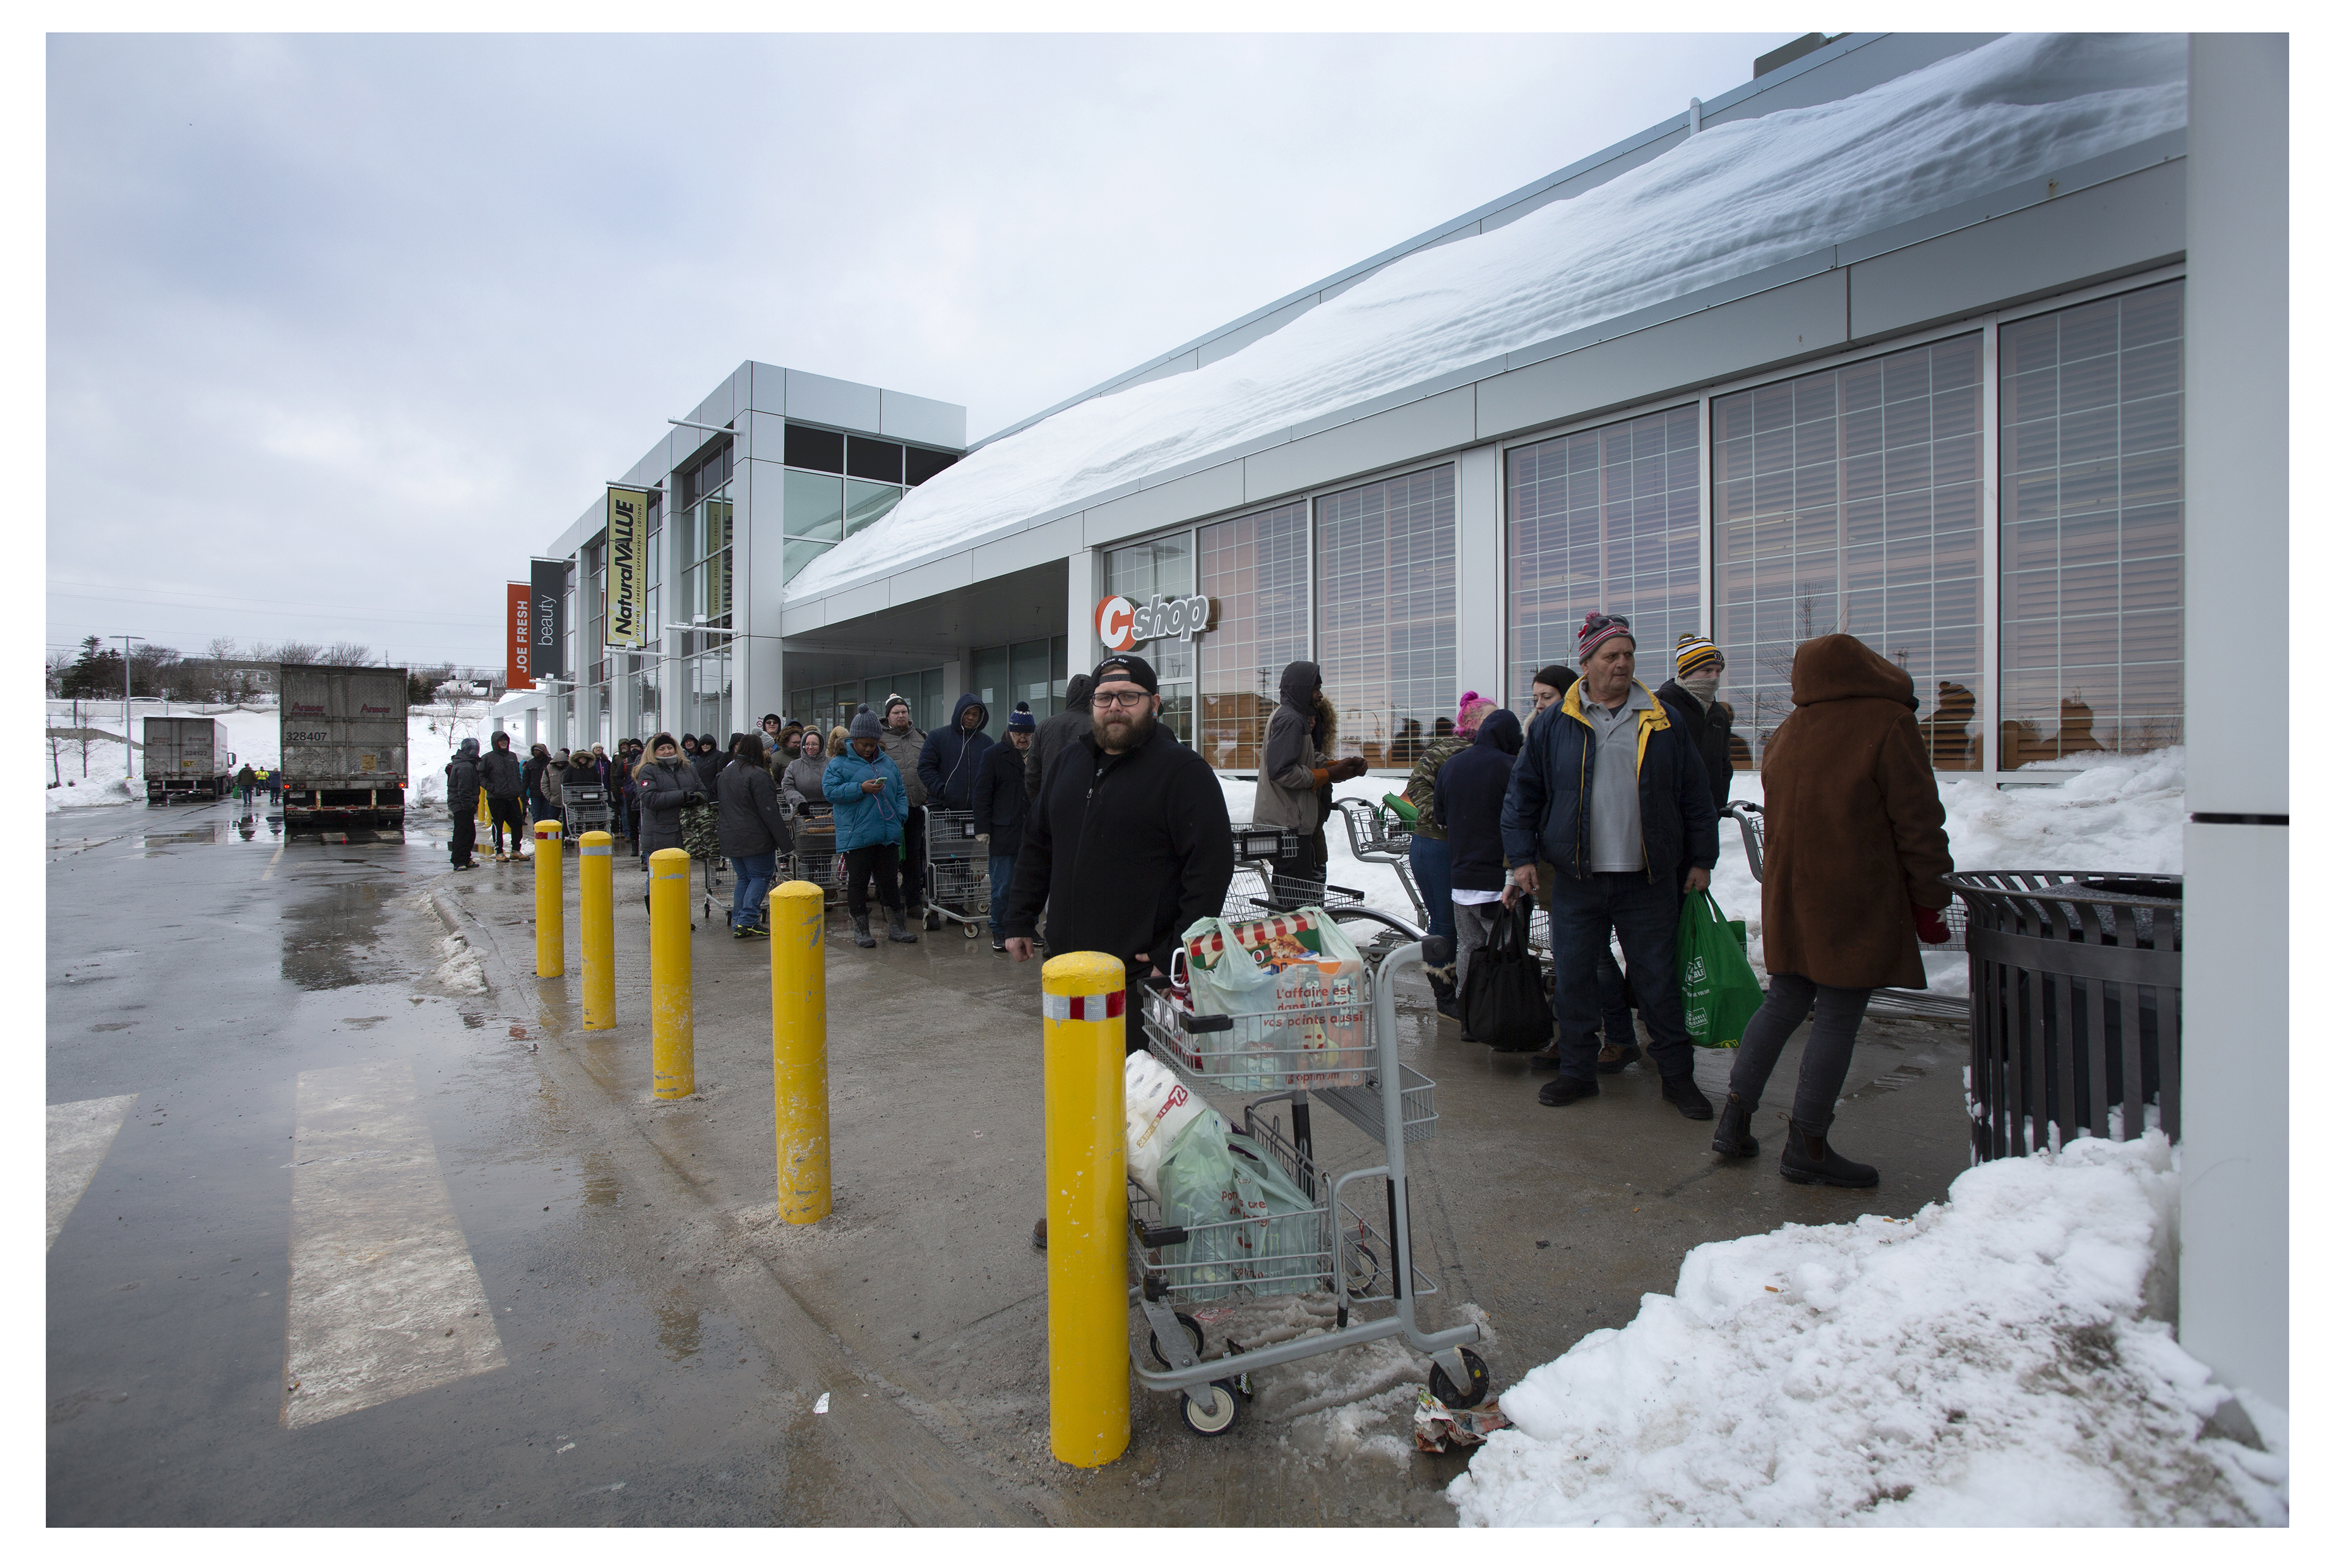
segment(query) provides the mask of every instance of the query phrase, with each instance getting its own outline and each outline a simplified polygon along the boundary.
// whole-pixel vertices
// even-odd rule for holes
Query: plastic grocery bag
[[[1178,1136],[1209,1109],[1165,1064],[1145,1051],[1129,1053],[1125,1064],[1125,1147],[1128,1174],[1149,1193],[1159,1192],[1160,1164]]]
[[[1154,1192],[1164,1224],[1189,1228],[1189,1240],[1161,1250],[1163,1264],[1192,1266],[1173,1283],[1196,1285],[1309,1278],[1325,1267],[1314,1203],[1255,1141],[1236,1135],[1218,1113],[1206,1109],[1185,1122],[1160,1162]]]
[[[1321,909],[1311,906],[1283,915],[1234,922],[1206,918],[1190,926],[1184,936],[1192,1010],[1203,1016],[1239,1015],[1232,1030],[1204,1036],[1204,1053],[1214,1062],[1205,1073],[1221,1089],[1263,1090],[1281,1087],[1305,1089],[1362,1085],[1367,1077],[1366,1018],[1361,1000],[1364,963],[1358,949]]]
[[[1765,997],[1731,923],[1707,892],[1689,892],[1683,903],[1679,936],[1679,954],[1686,1025],[1696,1043],[1716,1049],[1735,1049],[1746,1025]]]

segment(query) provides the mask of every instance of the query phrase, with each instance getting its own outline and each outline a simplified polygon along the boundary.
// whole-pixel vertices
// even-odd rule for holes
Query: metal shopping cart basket
[[[840,858],[837,852],[835,826],[828,803],[808,803],[795,810],[786,801],[783,809],[794,842],[785,868],[788,878],[810,881],[824,889],[827,903],[843,895],[846,891],[840,877]]]
[[[1867,1015],[1966,1025],[1969,1020],[1968,999],[1926,992],[1877,988],[1867,1005]],[[1763,850],[1766,830],[1763,808],[1753,802],[1733,802],[1719,815],[1737,824],[1746,863],[1756,883],[1765,881]],[[1958,901],[1943,912],[1950,932],[1949,942],[1931,951],[1966,951],[1965,932],[1968,912]]]
[[[583,832],[593,830],[612,831],[612,812],[607,787],[597,784],[568,784],[563,787],[563,823],[567,839],[575,840]]]
[[[1430,1333],[1418,1325],[1414,1303],[1440,1286],[1413,1265],[1405,1149],[1435,1134],[1434,1083],[1399,1061],[1393,996],[1398,977],[1422,959],[1418,933],[1393,917],[1352,906],[1347,918],[1377,919],[1408,939],[1365,966],[1357,999],[1361,1033],[1352,1044],[1346,1035],[1347,1003],[1306,1015],[1195,1016],[1165,989],[1141,986],[1142,1025],[1149,1050],[1216,1104],[1247,1093],[1237,1138],[1259,1147],[1315,1204],[1309,1211],[1192,1225],[1172,1224],[1154,1195],[1130,1181],[1131,1269],[1158,1369],[1133,1363],[1140,1384],[1153,1392],[1180,1392],[1182,1420],[1198,1434],[1219,1435],[1235,1426],[1251,1393],[1252,1372],[1395,1335],[1431,1358],[1430,1392],[1450,1406],[1470,1407],[1486,1396],[1489,1369],[1473,1349],[1482,1331],[1472,1322]],[[1201,1324],[1179,1307],[1218,1300],[1327,1292],[1335,1298],[1335,1327],[1246,1350],[1230,1341],[1226,1354],[1205,1361]],[[1379,1163],[1335,1174],[1317,1166],[1308,1129],[1311,1100],[1322,1100],[1383,1148]],[[1282,1049],[1285,1027],[1311,1026],[1337,1042],[1321,1053]],[[1287,1140],[1278,1118],[1260,1118],[1262,1109],[1289,1101],[1293,1130]],[[1385,1314],[1352,1318],[1352,1308],[1385,1308]],[[1264,1017],[1271,1026],[1264,1041],[1250,1025]]]
[[[973,812],[927,809],[925,812],[926,929],[938,932],[946,919],[964,926],[967,936],[977,935],[979,921],[988,918],[988,845],[977,838]]]
[[[1428,918],[1427,908],[1410,870],[1409,860],[1413,834],[1409,828],[1390,817],[1378,803],[1349,798],[1335,803],[1333,809],[1344,818],[1351,849],[1357,859],[1392,867],[1416,914],[1425,923]]]

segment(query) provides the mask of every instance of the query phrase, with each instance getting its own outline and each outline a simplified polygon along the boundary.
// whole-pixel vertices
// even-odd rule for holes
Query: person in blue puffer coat
[[[995,742],[984,730],[989,715],[977,694],[965,691],[958,698],[950,724],[928,736],[918,758],[917,772],[931,810],[961,812],[972,810],[972,799],[982,760]]]
[[[850,724],[848,749],[827,764],[823,775],[823,793],[832,808],[836,849],[847,858],[848,906],[857,946],[869,949],[877,945],[871,933],[867,896],[868,884],[877,878],[879,899],[888,916],[888,940],[910,944],[918,939],[905,928],[898,873],[899,857],[904,843],[904,819],[910,808],[901,771],[881,747],[881,721],[868,711],[859,711]]]

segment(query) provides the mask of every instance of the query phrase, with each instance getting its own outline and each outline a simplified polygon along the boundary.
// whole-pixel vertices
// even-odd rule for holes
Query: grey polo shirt
[[[1646,689],[1635,680],[1620,710],[1610,710],[1586,694],[1581,704],[1583,715],[1599,737],[1589,807],[1589,863],[1591,872],[1634,872],[1645,869],[1637,777],[1638,715],[1652,704]]]

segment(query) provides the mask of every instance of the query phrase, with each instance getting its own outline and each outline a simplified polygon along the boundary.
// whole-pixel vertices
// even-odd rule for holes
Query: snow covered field
[[[2284,1524],[2290,1504],[2284,1413],[2242,1398],[2266,1451],[2247,1447],[2206,1424],[2228,1396],[2144,1304],[2172,1298],[2178,1173],[2161,1133],[2135,1144],[2078,1139],[2057,1155],[1990,1162],[1956,1178],[1948,1198],[1905,1221],[1869,1215],[1847,1224],[1802,1227],[1695,1248],[1684,1261],[1673,1295],[1647,1294],[1628,1326],[1596,1331],[1507,1390],[1499,1404],[1514,1426],[1494,1433],[1448,1490],[1465,1525],[2107,1525]]]
[[[68,785],[46,790],[48,812],[116,804],[144,799],[142,775],[121,738],[121,713],[117,704],[81,704],[80,727],[99,733],[88,740],[85,777],[81,741],[73,739],[44,740],[42,761],[44,783],[61,776]],[[441,804],[444,798],[443,770],[459,739],[473,734],[482,746],[490,731],[489,705],[478,701],[417,707],[410,710],[411,805]],[[199,715],[225,723],[236,764],[269,768],[280,766],[279,715],[275,708],[230,708],[215,712],[184,703],[139,700],[133,704],[134,734],[142,740],[144,718]],[[47,701],[47,728],[62,730],[75,726],[72,703]]]
[[[2180,874],[2185,777],[2185,748],[2175,747],[2140,756],[2091,755],[2083,772],[2062,775],[2057,787],[2002,789],[1975,779],[1940,779],[1953,860],[1960,870],[2042,869]],[[1746,861],[1738,825],[1722,819],[1720,859],[1714,871],[1712,895],[1729,918],[1746,921],[1751,961],[1762,967],[1760,890]],[[1409,916],[1413,906],[1391,868],[1357,861],[1347,839],[1345,820],[1335,814],[1327,880],[1366,891],[1369,901],[1388,913]],[[1932,991],[1955,996],[1967,995],[1967,960],[1961,953],[1923,952]],[[1336,787],[1336,798],[1377,799],[1404,787],[1403,775],[1374,774]],[[1249,821],[1255,784],[1222,775],[1230,819]],[[1755,803],[1762,799],[1757,774],[1738,774],[1731,798]]]

